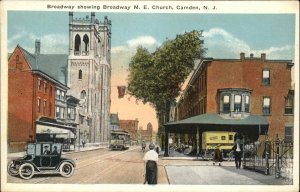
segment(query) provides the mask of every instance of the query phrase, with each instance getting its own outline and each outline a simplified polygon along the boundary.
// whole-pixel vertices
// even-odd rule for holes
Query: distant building
[[[136,141],[138,141],[139,137],[138,132],[138,123],[139,123],[138,119],[134,119],[136,120],[119,120],[120,128],[128,132],[130,136],[131,140]]]
[[[110,130],[113,131],[118,130],[120,129],[120,125],[119,120],[118,113],[114,114],[116,113],[111,113],[110,116]]]
[[[280,138],[284,138],[288,141],[292,141],[294,125],[294,92],[291,78],[292,78],[291,70],[293,66],[292,60],[268,60],[265,54],[261,54],[261,57],[254,57],[252,53],[249,57],[245,57],[245,53],[241,53],[239,59],[220,59],[206,58],[201,61],[189,80],[186,88],[180,98],[172,113],[176,112],[173,122],[168,123],[166,127],[166,133],[178,133],[183,132],[192,134],[194,139],[199,138],[198,142],[201,143],[201,136],[202,132],[215,130],[234,131],[251,140],[256,140],[261,136],[266,134],[272,139],[278,134]],[[166,137],[165,141],[169,140]]]
[[[151,142],[155,141],[153,139],[154,132],[153,134],[153,128],[151,123],[150,122],[147,124],[147,128],[146,130],[140,129],[139,132],[141,136],[141,140],[148,141],[146,142]]]

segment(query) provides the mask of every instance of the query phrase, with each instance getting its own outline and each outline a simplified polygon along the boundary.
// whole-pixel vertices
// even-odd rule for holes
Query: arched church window
[[[83,91],[81,91],[80,99],[81,97],[81,99],[85,99],[86,97],[86,93],[84,89]]]
[[[86,53],[88,53],[89,39],[87,35],[85,34],[83,38],[84,46],[85,55],[89,55]]]
[[[16,61],[18,64],[19,60],[19,55],[17,55],[16,57]]]
[[[82,70],[79,70],[78,79],[82,79]]]
[[[74,55],[80,55],[80,49],[81,39],[79,35],[77,34],[75,37],[75,50]]]

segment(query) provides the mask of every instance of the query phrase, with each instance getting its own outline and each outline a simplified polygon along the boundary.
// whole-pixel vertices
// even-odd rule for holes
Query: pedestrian
[[[149,149],[150,149],[144,156],[143,160],[144,160],[146,165],[145,167],[146,171],[144,185],[145,183],[152,184],[157,184],[157,179],[158,169],[157,165],[158,159],[158,155],[156,151],[154,150],[155,146],[152,142],[150,145],[149,143]]]
[[[237,169],[240,169],[241,165],[242,148],[241,146],[240,139],[237,139],[233,147],[232,148],[233,152],[234,150],[235,164]]]
[[[216,149],[214,151],[214,161],[215,161],[214,165],[217,161],[219,164],[220,167],[221,165],[222,160],[223,162],[222,155],[220,150],[220,146],[221,146],[219,143],[216,147]]]
[[[85,140],[82,140],[82,145],[84,149],[86,143]]]
[[[144,153],[146,146],[146,145],[145,141],[142,141],[142,150]]]

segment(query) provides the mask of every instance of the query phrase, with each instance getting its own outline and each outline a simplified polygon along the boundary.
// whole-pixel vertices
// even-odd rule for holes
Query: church
[[[95,18],[95,12],[83,18],[73,18],[73,12],[69,12],[69,46],[68,54],[53,54],[41,53],[43,43],[36,39],[35,46],[35,52],[31,53],[18,45],[8,59],[8,82],[9,86],[8,97],[8,141],[9,151],[22,151],[28,142],[41,141],[59,141],[65,143],[74,147],[82,142],[94,144],[108,144],[110,132],[110,105],[111,101],[110,97],[111,93],[110,81],[111,77],[111,22],[106,16],[102,22]]]
[[[68,94],[80,99],[80,105],[82,105],[84,110],[79,111],[79,117],[81,124],[79,128],[81,138],[88,142],[94,143],[97,142],[108,141],[109,137],[110,105],[110,96],[111,92],[110,88],[111,70],[111,21],[106,17],[104,18],[104,22],[99,22],[99,20],[95,18],[95,13],[92,11],[90,18],[88,15],[84,18],[73,18],[73,12],[69,12],[69,39],[68,72],[67,86],[70,88]],[[89,126],[83,126],[84,122]]]

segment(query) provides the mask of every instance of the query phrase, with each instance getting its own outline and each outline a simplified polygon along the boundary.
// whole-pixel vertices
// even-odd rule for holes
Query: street
[[[87,151],[76,153],[71,153],[63,155],[72,159],[76,162],[76,166],[75,170],[74,175],[69,178],[65,178],[59,175],[38,175],[34,176],[29,180],[24,180],[19,177],[13,177],[8,175],[7,182],[10,183],[27,183],[34,184],[38,183],[47,184],[51,184],[55,183],[60,184],[143,184],[145,171],[144,170],[143,153],[140,147],[134,146],[129,149],[124,151],[111,151],[107,149],[100,149],[91,151]],[[158,183],[163,184],[168,184],[166,173],[162,164],[159,164],[158,169]]]
[[[108,148],[64,154],[64,156],[75,160],[76,164],[74,175],[69,178],[62,177],[61,175],[36,175],[27,181],[18,177],[7,176],[7,183],[46,184],[143,184],[145,171],[144,170],[143,153],[140,146],[131,146],[128,150],[122,151],[110,151]],[[222,162],[222,166],[214,166],[212,161],[207,161],[180,159],[163,158],[161,154],[159,159],[158,168],[158,184],[173,184],[178,185],[182,184],[189,185],[271,185],[284,185],[291,184],[291,182],[283,179],[275,179],[274,175],[267,176],[256,172],[243,169],[235,169],[233,161],[226,161]]]

